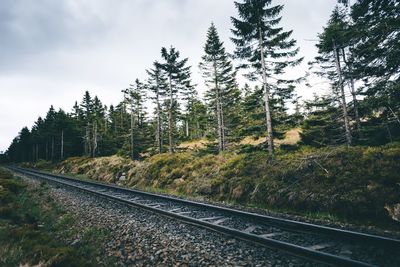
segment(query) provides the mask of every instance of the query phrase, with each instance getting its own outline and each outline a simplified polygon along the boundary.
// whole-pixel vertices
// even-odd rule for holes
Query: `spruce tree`
[[[143,138],[144,120],[145,115],[144,108],[144,103],[146,99],[146,94],[144,84],[138,79],[136,79],[134,84],[131,84],[129,88],[123,91],[125,100],[128,105],[128,109],[130,110],[130,127],[129,134],[130,138],[129,142],[130,150],[130,156],[132,159],[136,159],[139,157],[139,153],[143,150],[141,142]]]
[[[156,106],[155,108],[156,116],[156,132],[155,134],[158,153],[162,154],[163,148],[163,138],[162,115],[162,110],[161,106],[162,98],[165,96],[167,88],[167,80],[164,73],[161,69],[159,64],[157,61],[153,63],[153,68],[146,71],[148,75],[147,88],[151,92],[152,96],[150,97],[153,101]]]
[[[283,5],[271,6],[272,0],[245,0],[242,2],[235,2],[239,17],[237,18],[232,17],[233,28],[232,31],[235,37],[231,39],[236,45],[235,55],[240,59],[248,60],[241,66],[253,69],[248,73],[247,77],[254,80],[261,79],[263,87],[267,135],[268,149],[270,156],[273,156],[274,151],[272,118],[271,114],[270,99],[272,91],[278,91],[291,83],[296,82],[293,80],[285,80],[281,76],[286,68],[298,65],[303,58],[295,58],[298,53],[299,49],[295,47],[296,41],[291,38],[292,31],[284,31],[282,27],[278,26],[281,20],[279,15],[283,8]]]
[[[357,76],[361,78],[365,87],[364,92],[365,97],[362,104],[371,120],[375,120],[376,114],[380,114],[378,120],[382,129],[387,135],[389,140],[395,140],[400,138],[400,59],[400,33],[400,5],[398,0],[357,0],[351,8],[351,16],[354,23],[352,29],[352,39],[354,43],[354,68]],[[375,139],[380,138],[381,134],[375,137]]]
[[[302,130],[300,134],[303,145],[304,144],[316,147],[320,147],[336,145],[343,143],[343,139],[342,130],[343,126],[340,122],[340,118],[342,117],[340,106],[338,98],[331,94],[332,95],[319,97],[315,96],[313,100],[305,102],[305,108],[308,112],[307,117],[302,124]]]
[[[346,37],[345,31],[346,27],[344,19],[344,14],[337,6],[332,14],[327,26],[324,29],[323,33],[319,35],[319,43],[317,44],[319,55],[316,59],[321,64],[328,64],[324,68],[329,70],[327,73],[327,77],[333,82],[333,86],[338,88],[341,94],[339,94],[342,110],[342,116],[345,130],[346,142],[348,146],[352,146],[352,135],[350,125],[350,118],[348,114],[348,109],[346,101],[345,90],[344,86],[345,82],[345,78],[343,68],[343,63],[342,58],[345,58],[344,48],[348,45],[348,40]]]
[[[84,147],[85,155],[88,156],[92,156],[93,151],[92,136],[92,131],[91,126],[92,128],[93,110],[93,100],[89,92],[85,90],[85,93],[80,105],[81,108],[83,112],[84,130]]]
[[[171,46],[168,51],[164,46],[161,50],[161,54],[163,61],[157,65],[166,73],[168,86],[167,93],[168,98],[167,102],[168,108],[168,129],[169,151],[171,153],[173,153],[175,149],[175,142],[174,138],[175,132],[176,114],[178,110],[178,96],[192,86],[190,78],[191,75],[190,70],[190,66],[187,66],[188,58],[180,59],[180,52]]]
[[[237,88],[235,77],[236,76],[236,72],[233,67],[228,55],[218,34],[215,25],[212,23],[208,30],[206,43],[204,47],[204,51],[205,53],[199,66],[201,70],[207,86],[209,88],[205,96],[211,105],[215,107],[215,115],[217,123],[217,131],[219,152],[225,150],[225,135],[226,129],[225,122],[226,118],[224,108],[228,106],[227,102],[232,100],[231,96],[232,96],[234,88]]]

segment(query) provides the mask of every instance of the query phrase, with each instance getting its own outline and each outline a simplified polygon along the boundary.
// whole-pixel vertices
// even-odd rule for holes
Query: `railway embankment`
[[[261,151],[231,152],[216,155],[195,151],[155,155],[140,161],[136,161],[116,156],[96,158],[69,158],[55,165],[42,162],[35,167],[46,168],[58,173],[73,174],[92,179],[115,183],[142,189],[215,201],[222,201],[265,209],[288,212],[294,214],[304,214],[323,219],[360,221],[364,224],[378,224],[384,227],[398,228],[400,217],[400,143],[377,147],[340,147],[319,149],[301,148],[294,151],[279,151],[274,160],[268,162],[266,153]]]

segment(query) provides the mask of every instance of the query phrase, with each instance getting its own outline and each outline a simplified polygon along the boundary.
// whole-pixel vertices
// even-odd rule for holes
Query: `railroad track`
[[[329,265],[340,266],[400,266],[400,256],[398,252],[400,248],[400,240],[323,226],[263,215],[187,200],[180,199],[173,197],[155,194],[94,181],[88,181],[16,167],[7,167],[13,171],[42,180],[72,188],[104,198],[147,210],[180,220],[184,222],[233,236],[233,237],[253,242],[289,253],[293,255]]]

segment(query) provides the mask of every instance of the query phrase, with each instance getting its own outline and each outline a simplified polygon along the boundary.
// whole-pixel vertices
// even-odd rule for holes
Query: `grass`
[[[227,151],[217,155],[195,151],[170,154],[155,155],[142,161],[132,161],[128,159],[112,157],[94,158],[78,158],[68,159],[57,166],[54,170],[92,179],[116,183],[149,191],[229,203],[237,203],[241,205],[294,214],[342,221],[400,229],[400,225],[395,219],[400,220],[400,214],[395,211],[400,202],[400,177],[398,170],[400,159],[400,143],[394,143],[377,147],[343,147],[313,148],[299,145],[279,147],[274,160],[270,162],[266,151],[261,148],[244,150]],[[288,141],[295,141],[299,131],[294,131],[287,136]],[[127,179],[122,182],[117,180],[123,172]]]
[[[30,266],[34,265],[45,266],[91,266],[108,265],[113,262],[105,264],[97,261],[101,255],[100,245],[107,236],[104,230],[88,227],[82,230],[75,224],[76,218],[72,215],[62,210],[51,198],[47,193],[49,188],[43,183],[35,189],[30,188],[21,180],[3,169],[0,169],[0,201],[1,205],[0,214],[0,266]],[[76,239],[75,246],[70,245]]]

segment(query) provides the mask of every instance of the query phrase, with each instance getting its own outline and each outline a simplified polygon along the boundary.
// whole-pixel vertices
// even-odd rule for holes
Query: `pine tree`
[[[321,147],[341,144],[343,142],[342,125],[338,120],[341,116],[339,100],[331,95],[320,97],[315,96],[314,100],[305,102],[305,107],[308,111],[307,117],[302,124],[302,130],[300,134],[301,138],[303,144],[310,145],[316,147]]]
[[[131,84],[129,88],[123,91],[125,100],[128,105],[128,109],[130,110],[130,128],[129,133],[130,139],[129,143],[130,149],[130,156],[133,160],[139,158],[139,154],[144,150],[144,141],[146,138],[145,130],[147,130],[147,126],[145,122],[145,118],[146,114],[144,104],[147,98],[145,85],[138,79],[136,79],[134,84]]]
[[[190,66],[186,66],[188,59],[186,58],[180,60],[180,52],[171,46],[168,51],[164,46],[161,50],[161,55],[164,61],[165,62],[156,64],[166,73],[168,86],[167,92],[168,98],[168,129],[169,151],[171,153],[173,153],[175,149],[175,142],[174,138],[175,132],[175,122],[176,118],[175,114],[178,109],[178,95],[182,93],[192,86],[190,78],[191,75],[190,70]]]
[[[239,14],[239,18],[231,18],[234,28],[232,31],[235,37],[231,39],[236,44],[236,49],[235,53],[238,58],[248,60],[242,66],[247,68],[251,67],[252,69],[247,76],[251,79],[261,78],[264,92],[265,118],[266,116],[268,150],[271,157],[274,152],[272,117],[271,114],[270,99],[272,91],[279,91],[287,85],[296,81],[293,80],[284,80],[280,76],[287,67],[296,66],[301,62],[302,58],[298,59],[293,58],[298,54],[299,49],[295,47],[296,41],[290,38],[292,31],[285,32],[278,25],[282,18],[278,16],[284,7],[281,5],[271,6],[271,0],[246,0],[243,2],[234,2]]]
[[[348,114],[348,109],[346,99],[344,86],[345,80],[341,57],[345,58],[344,47],[347,46],[348,41],[344,33],[345,28],[346,28],[344,20],[344,14],[336,7],[328,23],[327,27],[324,28],[324,32],[319,35],[319,42],[317,45],[320,56],[317,58],[317,62],[330,64],[326,68],[333,67],[334,71],[328,72],[328,76],[333,82],[333,86],[338,88],[340,91],[340,98],[342,110],[342,116],[345,130],[346,142],[348,146],[352,146],[352,135],[350,125],[350,118]]]
[[[243,90],[245,93],[242,104],[242,122],[239,129],[239,136],[250,136],[259,137],[265,132],[264,123],[265,115],[265,111],[263,107],[263,90],[257,86],[253,90],[246,84]]]
[[[181,120],[183,121],[182,134],[183,138],[188,139],[194,138],[192,134],[195,126],[194,126],[196,122],[196,116],[194,112],[195,106],[200,100],[198,98],[197,92],[195,89],[194,85],[188,84],[188,85],[182,93],[182,99],[184,103],[184,109],[185,107],[183,114],[181,114]]]
[[[209,89],[206,93],[206,98],[215,109],[215,112],[217,124],[218,147],[220,152],[225,150],[225,137],[226,127],[225,122],[226,118],[224,110],[224,107],[230,106],[225,102],[232,100],[231,96],[233,95],[233,89],[237,87],[235,78],[236,72],[233,68],[232,64],[224,47],[223,43],[220,39],[214,24],[212,23],[207,32],[207,40],[204,49],[205,54],[202,58],[202,61],[199,66],[205,79],[206,84]]]
[[[92,136],[92,131],[91,126],[92,128],[93,110],[93,100],[88,91],[85,91],[85,94],[80,105],[83,114],[82,118],[84,122],[84,146],[85,155],[90,156],[92,156],[93,151]]]
[[[365,89],[363,93],[365,97],[362,104],[364,110],[369,118],[380,124],[381,131],[387,132],[388,140],[395,140],[400,138],[400,96],[400,62],[399,58],[400,52],[400,23],[400,5],[398,0],[357,0],[351,8],[351,16],[354,24],[351,30],[354,47],[354,68],[356,75],[362,79]],[[375,137],[371,136],[372,139],[376,139],[381,138],[382,133]],[[376,117],[377,112],[380,116]]]
[[[157,61],[153,63],[153,68],[146,71],[148,75],[147,87],[153,96],[151,98],[156,106],[155,108],[156,118],[156,132],[155,134],[158,153],[162,154],[163,148],[163,133],[162,120],[161,116],[162,116],[161,102],[166,93],[167,87],[167,80],[164,73],[161,69]]]

